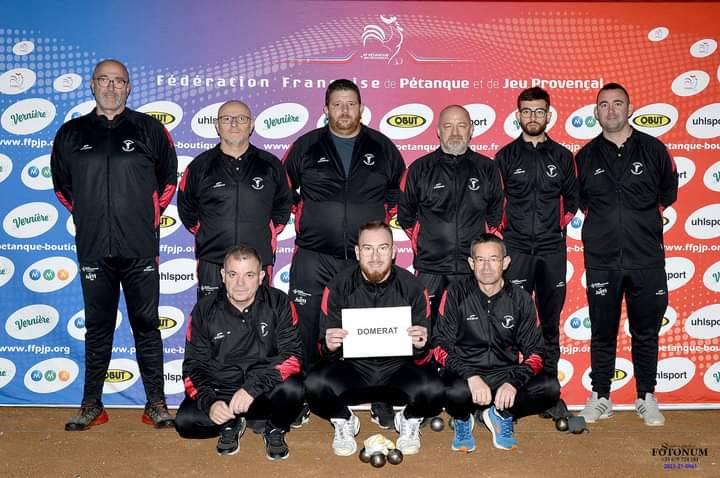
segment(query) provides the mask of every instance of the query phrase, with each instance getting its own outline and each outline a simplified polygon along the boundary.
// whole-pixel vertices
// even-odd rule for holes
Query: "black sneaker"
[[[266,457],[271,461],[288,459],[289,455],[289,450],[285,438],[285,431],[277,428],[272,428],[269,422],[263,434],[264,443],[266,450]]]
[[[292,428],[300,428],[307,423],[310,419],[310,408],[308,404],[304,404],[302,409],[299,415],[291,425]]]
[[[146,403],[142,420],[143,423],[153,426],[156,428],[170,428],[175,426],[175,423],[167,408],[165,400],[154,402],[150,402]]]
[[[245,431],[246,425],[245,418],[241,417],[226,423],[221,429],[217,446],[217,453],[220,455],[235,455],[239,450],[239,441]]]
[[[81,406],[76,415],[71,418],[65,425],[65,431],[83,431],[88,429],[93,426],[105,424],[109,419],[101,401],[87,401],[82,403]]]
[[[382,402],[375,402],[371,404],[370,416],[370,420],[382,429],[387,429],[394,428],[394,421],[395,413],[391,404]]]

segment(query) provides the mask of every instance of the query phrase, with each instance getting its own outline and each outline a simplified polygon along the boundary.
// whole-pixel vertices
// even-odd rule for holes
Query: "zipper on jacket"
[[[109,149],[106,152],[106,174],[107,212],[108,234],[108,256],[113,257],[112,236],[112,221],[113,217],[111,204],[111,194],[110,189],[111,185],[110,170],[110,155],[112,151],[111,128],[111,124],[107,123],[108,136],[106,138],[106,144]]]
[[[461,160],[460,157],[457,157],[457,161],[453,165],[454,186],[455,204],[455,251],[453,255],[453,264],[454,270],[457,275],[458,271],[458,263],[457,258],[460,254],[459,245],[459,212],[460,196],[461,192],[458,187],[459,182],[457,179],[457,175],[456,173]]]

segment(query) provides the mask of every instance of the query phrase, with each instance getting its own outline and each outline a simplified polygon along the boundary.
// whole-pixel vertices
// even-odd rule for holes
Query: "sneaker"
[[[235,455],[239,450],[239,441],[246,429],[246,421],[244,417],[239,417],[234,420],[229,421],[221,428],[217,445],[217,453],[220,455]]]
[[[394,417],[395,413],[391,404],[382,402],[376,402],[371,404],[370,416],[370,420],[382,429],[391,429],[394,425]]]
[[[420,425],[422,421],[422,418],[406,418],[403,409],[395,414],[394,421],[395,430],[398,431],[400,435],[397,440],[396,447],[405,455],[411,455],[419,453],[421,447],[420,436]]]
[[[299,415],[291,425],[291,427],[296,429],[300,428],[308,422],[310,418],[310,408],[308,404],[304,404]]]
[[[577,415],[584,418],[587,423],[595,423],[597,420],[610,418],[613,414],[611,400],[606,398],[598,398],[597,392],[593,392],[591,396],[587,400],[586,404],[582,411]]]
[[[644,399],[637,399],[635,402],[635,408],[637,415],[643,418],[645,425],[650,426],[663,426],[665,422],[665,419],[663,415],[660,411],[654,394],[650,393],[646,393]]]
[[[334,453],[339,456],[349,456],[354,454],[357,449],[357,444],[354,437],[357,435],[360,429],[360,422],[357,416],[352,413],[349,419],[333,418],[330,420],[335,430],[334,438],[332,444]]]
[[[453,451],[469,453],[475,451],[475,441],[472,433],[474,426],[474,419],[473,414],[471,414],[467,420],[461,420],[456,418],[451,420],[453,422],[454,438],[451,447]]]
[[[146,403],[142,420],[143,423],[154,426],[156,428],[170,428],[175,426],[174,418],[170,414],[166,406],[166,402],[164,400],[150,403],[151,402]]]
[[[551,407],[540,414],[541,418],[557,420],[557,419],[570,417],[572,415],[569,411],[567,407],[565,402],[560,398],[556,403],[556,404]]]
[[[263,438],[266,451],[266,457],[271,461],[288,459],[289,455],[289,449],[285,440],[285,431],[278,428],[273,428],[268,424],[263,434]]]
[[[483,411],[484,422],[487,428],[491,431],[493,438],[493,444],[496,448],[506,450],[512,450],[517,448],[518,443],[517,439],[513,437],[513,416],[505,418],[500,415],[494,405]]]
[[[71,418],[65,425],[65,431],[83,431],[93,426],[100,425],[105,423],[110,419],[103,406],[102,402],[96,401],[88,401],[86,402],[82,402],[81,406],[76,415]]]

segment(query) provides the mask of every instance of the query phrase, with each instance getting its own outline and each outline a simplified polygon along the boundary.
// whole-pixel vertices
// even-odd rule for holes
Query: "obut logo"
[[[391,231],[393,236],[393,240],[395,243],[408,241],[410,240],[404,230],[400,225],[397,219],[397,215],[394,215],[389,222],[389,226],[391,227]]]
[[[172,395],[179,394],[184,392],[184,383],[182,377],[182,369],[183,359],[173,360],[174,361],[165,362],[164,367],[164,391],[165,395]]]
[[[23,272],[23,283],[26,288],[34,292],[43,293],[53,292],[62,289],[71,283],[76,276],[78,271],[76,263],[67,257],[55,256],[39,260],[31,265]]]
[[[54,120],[56,113],[56,109],[54,104],[45,99],[39,98],[31,98],[16,102],[5,110],[0,118],[0,122],[5,130],[13,134],[20,135],[27,135],[35,133],[47,127]]]
[[[677,214],[674,208],[668,207],[663,210],[662,217],[663,230],[663,234],[667,233],[674,225],[677,219]]]
[[[255,131],[264,138],[269,139],[279,139],[288,137],[297,133],[307,124],[309,117],[309,113],[306,107],[297,103],[281,103],[270,107],[266,109],[257,116],[255,122]]]
[[[689,383],[695,375],[696,367],[693,361],[684,357],[672,357],[658,361],[656,376],[657,382],[655,392],[671,392],[680,389]]]
[[[703,307],[693,312],[685,321],[685,330],[689,336],[699,339],[713,339],[720,336],[720,304],[712,304]]]
[[[676,165],[679,183],[679,187],[685,186],[693,177],[696,171],[695,163],[688,158],[680,156],[674,156],[673,159]]]
[[[686,121],[686,129],[691,136],[701,139],[710,139],[720,136],[720,103],[713,103],[700,108],[691,114]]]
[[[664,103],[657,103],[644,106],[636,110],[631,117],[630,122],[640,130],[655,137],[661,136],[674,127],[677,122],[678,116],[678,111],[674,106]]]
[[[692,278],[695,272],[695,265],[691,260],[683,257],[671,257],[666,259],[666,267],[665,267],[669,292],[670,291],[676,290],[687,284]]]
[[[720,237],[720,202],[702,207],[691,213],[688,217],[685,223],[685,231],[692,237],[698,239],[712,239]]]
[[[30,89],[36,83],[36,75],[34,71],[24,68],[16,68],[7,71],[0,75],[0,93],[11,95],[20,94]]]
[[[672,307],[668,305],[661,321],[661,327],[659,333],[660,337],[661,336],[667,333],[673,326],[677,320],[677,314],[676,310]],[[629,320],[625,319],[623,327],[625,334],[629,337],[631,337],[629,326]]]
[[[136,383],[140,375],[137,362],[130,359],[121,358],[111,360],[106,374],[102,393],[107,394],[117,393],[126,390]]]
[[[182,329],[185,320],[183,312],[178,308],[171,306],[159,306],[158,310],[159,318],[159,327],[163,340],[175,334],[177,331]]]
[[[615,363],[615,368],[611,380],[611,391],[617,391],[629,383],[633,377],[634,371],[632,363],[627,359],[621,357],[617,357]],[[584,388],[589,391],[592,391],[591,379],[590,378],[591,369],[587,368],[584,373],[581,380]]]
[[[14,274],[15,268],[14,263],[8,258],[0,255],[0,287],[4,286],[5,284],[9,282]]]
[[[678,96],[683,97],[695,95],[701,92],[708,86],[710,79],[709,75],[705,72],[701,70],[691,70],[680,74],[673,81],[671,87],[674,94]]]
[[[703,283],[706,288],[711,291],[716,292],[720,292],[720,260],[709,267],[708,268],[703,275]]]
[[[572,137],[578,139],[590,139],[595,137],[601,132],[601,128],[594,115],[595,104],[590,104],[580,108],[569,115],[565,123],[565,131]]]
[[[65,358],[52,358],[37,363],[33,366],[29,367],[24,377],[24,384],[27,389],[33,392],[42,394],[53,393],[61,390],[67,387],[75,381],[78,376],[79,370],[78,364],[72,360]]]
[[[183,116],[183,111],[179,104],[168,101],[157,101],[155,102],[147,103],[136,110],[153,117],[162,123],[168,131],[172,131],[182,120]]]
[[[506,135],[514,139],[518,137],[522,132],[520,124],[516,118],[516,114],[517,110],[513,110],[507,116],[503,124],[503,128]],[[558,113],[552,105],[550,108],[551,115],[545,131],[550,131],[554,126],[557,121]]]
[[[712,191],[720,192],[720,160],[709,167],[706,171],[703,177],[703,181],[706,187]]]
[[[54,308],[48,305],[42,304],[34,304],[20,308],[10,315],[6,321],[5,326],[5,330],[8,335],[19,340],[33,340],[44,336],[50,333],[57,325],[59,321],[59,312]]]
[[[290,218],[288,222],[282,232],[278,235],[276,239],[278,242],[288,240],[294,238],[296,234],[295,225],[295,215],[291,213]]]
[[[16,368],[15,364],[11,361],[4,358],[0,358],[0,389],[2,388],[12,381],[16,373]]]
[[[273,283],[273,287],[281,290],[286,293],[288,293],[289,287],[289,278],[290,268],[291,264],[287,264],[278,270],[274,274]]]
[[[73,91],[79,87],[82,83],[82,77],[75,73],[69,73],[58,76],[53,82],[53,87],[57,92],[65,93]]]
[[[50,166],[50,155],[46,154],[38,157],[27,163],[21,173],[21,181],[29,188],[35,190],[48,190],[53,188],[52,178]]]
[[[194,133],[201,137],[211,139],[218,138],[217,132],[214,125],[220,106],[225,102],[217,102],[204,107],[195,113],[191,121],[191,128]]]
[[[196,284],[195,272],[196,264],[194,260],[186,258],[178,258],[160,264],[159,272],[160,274],[160,294],[175,294],[186,291]]]
[[[589,307],[583,307],[568,316],[564,323],[563,328],[565,334],[573,340],[584,341],[590,340],[591,336],[591,325],[589,315]]]
[[[414,103],[402,105],[392,109],[384,115],[380,122],[380,131],[392,139],[400,140],[409,139],[422,134],[432,123],[434,115],[432,109],[424,104]]]
[[[472,139],[483,134],[489,130],[494,125],[496,118],[496,113],[494,109],[488,105],[477,103],[463,105],[469,113],[473,127]]]
[[[169,236],[178,230],[181,224],[178,211],[177,206],[170,204],[172,205],[168,205],[160,219],[160,237],[164,238]]]
[[[88,100],[77,105],[70,110],[66,115],[63,122],[67,122],[71,120],[87,114],[91,112],[95,108],[96,104],[95,100]]]
[[[370,122],[372,118],[372,113],[370,109],[367,105],[363,105],[363,111],[361,115],[361,123],[367,126]],[[319,128],[323,127],[328,124],[328,120],[327,116],[324,112],[318,119],[316,123],[316,127]]]
[[[58,217],[58,211],[53,205],[43,202],[30,202],[17,207],[10,211],[5,217],[3,221],[3,228],[8,235],[17,238],[30,238],[39,236],[49,231],[56,224]]]
[[[574,373],[574,368],[571,362],[567,360],[560,358],[558,361],[558,380],[561,387],[564,387],[571,379]]]
[[[711,391],[720,392],[720,361],[711,366],[707,369],[704,375],[704,382],[707,388],[711,390]]]
[[[0,183],[4,182],[11,174],[13,168],[13,164],[11,159],[6,155],[0,153]]]
[[[86,332],[85,321],[85,314],[84,309],[81,309],[68,320],[67,327],[67,331],[70,336],[78,340],[84,341]],[[116,315],[115,331],[118,329],[122,321],[122,314],[119,310]]]

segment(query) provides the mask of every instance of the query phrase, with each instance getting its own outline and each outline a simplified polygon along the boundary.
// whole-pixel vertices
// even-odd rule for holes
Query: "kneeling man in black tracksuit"
[[[492,234],[484,234],[472,242],[469,264],[474,274],[463,281],[452,284],[443,295],[439,308],[439,317],[434,330],[435,359],[444,369],[443,379],[446,385],[446,411],[453,417],[454,431],[452,450],[470,452],[476,448],[472,432],[474,421],[473,411],[477,408],[483,409],[483,421],[492,434],[494,447],[511,450],[517,447],[517,441],[513,435],[513,420],[544,411],[559,399],[560,389],[557,379],[542,372],[544,344],[535,306],[531,297],[525,290],[503,279],[503,273],[511,263],[504,242]]]
[[[180,406],[176,419],[176,430],[183,438],[208,438],[219,435],[217,450],[220,455],[236,454],[246,424],[246,418],[268,420],[263,434],[268,460],[287,459],[289,452],[284,436],[302,407],[305,392],[300,377],[302,351],[296,310],[285,293],[263,284],[264,275],[259,254],[252,248],[237,245],[226,254],[221,272],[224,288],[199,300],[192,312],[187,329],[183,378],[187,395]]]

